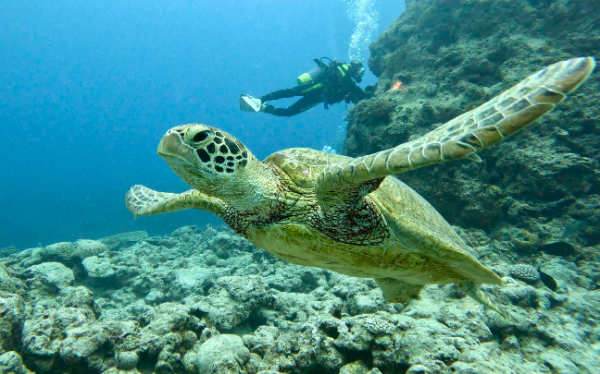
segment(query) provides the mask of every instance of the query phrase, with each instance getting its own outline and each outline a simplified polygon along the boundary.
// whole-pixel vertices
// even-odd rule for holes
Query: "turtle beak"
[[[159,144],[157,152],[159,156],[164,159],[168,162],[174,158],[189,164],[189,162],[193,164],[194,156],[194,152],[189,146],[185,145],[179,134],[175,131],[169,130],[162,139]]]

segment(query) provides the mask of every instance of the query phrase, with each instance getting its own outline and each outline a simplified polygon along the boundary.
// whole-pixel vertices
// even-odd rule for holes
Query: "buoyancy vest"
[[[331,96],[336,102],[341,101],[340,95],[344,95],[347,88],[346,80],[350,77],[348,73],[350,66],[337,60],[333,60],[326,58],[331,62],[328,64],[324,63],[322,59],[313,59],[318,66],[308,72],[304,73],[297,78],[297,85],[307,85],[311,83],[317,83],[308,87],[303,92],[309,92],[318,89],[324,89],[323,98],[325,110],[327,109]]]

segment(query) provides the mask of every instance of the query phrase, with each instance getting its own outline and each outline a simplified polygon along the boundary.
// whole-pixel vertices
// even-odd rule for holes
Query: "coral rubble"
[[[406,304],[388,304],[373,280],[348,277],[320,269],[302,267],[282,262],[226,229],[183,227],[167,237],[147,237],[134,241],[123,241],[111,250],[100,241],[84,240],[23,251],[0,260],[0,370],[18,373],[161,373],[212,374],[342,373],[346,374],[439,373],[595,373],[600,345],[600,293],[588,290],[600,276],[591,259],[583,273],[569,257],[545,254],[538,265],[558,283],[554,292],[535,276],[536,268],[510,265],[497,254],[512,252],[512,243],[489,239],[481,230],[460,230],[461,234],[482,256],[483,261],[500,275],[518,274],[524,281],[518,279],[503,288],[489,287],[485,291],[511,312],[515,321],[508,321],[465,296],[460,289],[452,285],[426,287],[419,299]]]

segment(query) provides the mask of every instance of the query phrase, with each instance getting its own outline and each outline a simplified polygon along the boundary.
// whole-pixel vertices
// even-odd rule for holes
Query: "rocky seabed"
[[[353,278],[323,270],[288,264],[257,248],[228,229],[199,229],[193,226],[180,228],[168,237],[149,237],[139,232],[102,239],[60,243],[13,253],[0,260],[0,373],[156,373],[225,374],[330,373],[351,374],[404,373],[411,374],[440,373],[591,373],[600,373],[600,291],[594,289],[600,277],[597,254],[579,251],[566,257],[541,253],[537,264],[518,264],[512,242],[491,240],[480,230],[458,230],[481,256],[481,260],[500,275],[515,279],[505,287],[485,287],[486,292],[514,316],[512,322],[474,302],[453,285],[429,286],[421,294],[421,298],[406,304],[388,304],[373,280]],[[538,269],[555,280],[554,291],[539,277]]]

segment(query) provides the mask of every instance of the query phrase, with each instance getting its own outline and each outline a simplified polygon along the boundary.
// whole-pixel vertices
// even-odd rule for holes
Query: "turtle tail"
[[[493,303],[487,295],[473,282],[469,281],[465,282],[460,282],[459,286],[466,294],[476,301],[484,306],[489,307],[508,320],[513,321],[515,320],[505,309]]]

